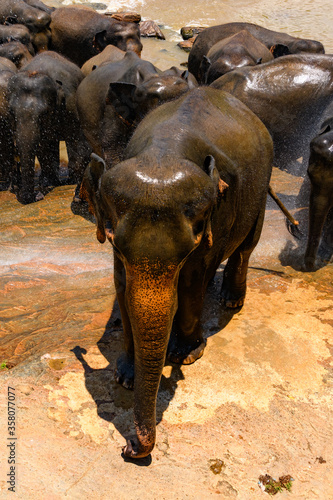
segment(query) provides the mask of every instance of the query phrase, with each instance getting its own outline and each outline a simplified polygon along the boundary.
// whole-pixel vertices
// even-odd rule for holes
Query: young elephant
[[[33,57],[26,46],[19,42],[15,41],[3,44],[0,45],[0,57],[5,58],[13,62],[18,69],[20,69],[32,60]]]
[[[94,152],[105,159],[109,167],[121,160],[125,148],[137,124],[147,112],[163,102],[176,98],[189,89],[189,85],[185,78],[162,73],[152,63],[139,58],[134,52],[128,51],[120,61],[104,64],[89,74],[81,83],[77,92],[77,102],[80,119],[84,132]]]
[[[189,55],[188,64],[188,69],[198,80],[200,66],[203,56],[207,54],[211,47],[218,42],[244,30],[246,30],[269,49],[274,51],[274,46],[279,45],[281,50],[283,45],[290,54],[309,53],[324,53],[324,46],[318,41],[299,38],[294,37],[287,34],[273,31],[252,23],[240,22],[234,22],[215,26],[207,28],[198,34]]]
[[[85,62],[81,68],[81,70],[85,76],[86,76],[103,64],[120,61],[124,58],[126,52],[119,49],[113,45],[107,45],[104,50],[97,55],[92,57]]]
[[[52,37],[51,48],[56,51],[67,57],[81,67],[87,60],[101,52],[109,44],[114,45],[120,49],[126,51],[131,50],[140,55],[142,50],[139,27],[136,23],[124,22],[102,15],[91,9],[79,7],[62,7],[55,10],[52,14],[52,21],[50,26]]]
[[[238,33],[218,42],[212,46],[201,62],[199,73],[199,78],[201,83],[209,84],[226,73],[240,67],[249,66],[253,66],[259,64],[268,62],[274,59],[273,55],[267,47],[254,37],[246,30],[243,30]]]
[[[304,260],[305,270],[310,271],[315,270],[315,262],[321,236],[325,221],[329,212],[333,207],[333,130],[329,130],[318,136],[311,141],[310,148],[310,157],[308,171],[311,183],[311,188],[309,214],[309,230],[308,241]],[[332,246],[333,240],[333,226],[332,221],[329,227],[330,234],[328,234],[329,242]]]
[[[18,199],[23,203],[30,203],[36,200],[34,192],[34,176],[35,156],[37,156],[41,166],[41,184],[46,187],[59,184],[58,172],[59,168],[59,141],[65,141],[69,158],[69,183],[76,183],[81,181],[83,172],[89,160],[90,149],[83,135],[78,118],[75,99],[75,95],[78,85],[83,80],[83,75],[77,66],[56,53],[50,52],[43,52],[35,57],[25,68],[14,75],[8,83],[9,105],[14,121],[14,130],[17,153],[20,159],[21,183]]]
[[[137,437],[135,441],[128,441],[123,453],[128,457],[139,458],[148,455],[154,447],[156,428],[155,410],[157,393],[167,352],[172,325],[175,317],[175,337],[170,344],[168,356],[171,361],[185,364],[192,363],[202,355],[205,346],[200,319],[207,284],[214,276],[220,262],[228,258],[222,288],[223,300],[228,307],[239,307],[243,304],[246,291],[246,278],[249,258],[260,237],[264,217],[266,197],[272,166],[272,143],[269,133],[257,117],[239,101],[228,94],[207,87],[194,89],[178,99],[162,105],[148,114],[138,126],[126,149],[124,161],[104,173],[103,160],[95,156],[85,173],[82,188],[89,201],[97,220],[97,239],[103,243],[107,237],[114,247],[114,274],[118,301],[121,311],[125,342],[125,353],[118,359],[116,376],[119,383],[129,388],[134,385],[134,415]]]

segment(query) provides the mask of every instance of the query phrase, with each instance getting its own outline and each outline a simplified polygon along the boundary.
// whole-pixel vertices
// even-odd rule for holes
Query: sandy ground
[[[275,498],[333,500],[333,433],[332,404],[333,370],[333,274],[332,264],[326,264],[314,273],[303,273],[300,268],[304,242],[297,242],[287,231],[283,217],[272,201],[268,201],[263,235],[250,263],[247,299],[241,311],[234,315],[222,308],[219,301],[222,267],[207,295],[204,317],[207,346],[203,357],[190,366],[167,365],[164,370],[157,405],[157,444],[151,456],[137,463],[124,460],[121,455],[125,439],[133,432],[132,393],[117,385],[113,378],[115,361],[121,350],[121,324],[114,303],[113,266],[111,248],[96,241],[94,224],[70,210],[73,187],[59,187],[37,203],[22,207],[11,193],[0,193],[1,214],[0,287],[1,318],[0,361],[11,369],[1,369],[0,444],[0,498],[11,498],[8,481],[10,450],[15,453],[15,491],[18,498],[46,500],[95,498],[100,499],[183,499],[234,498],[249,500],[269,497],[258,485],[260,475],[270,474],[274,479],[289,474],[293,479],[290,493],[284,488]],[[296,204],[302,180],[275,170],[272,184],[300,220],[302,229],[306,232],[306,209]],[[8,409],[8,391],[14,395],[16,433],[10,437],[7,423]]]

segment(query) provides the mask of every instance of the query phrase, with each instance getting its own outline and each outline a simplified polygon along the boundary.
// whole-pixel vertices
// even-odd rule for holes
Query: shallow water
[[[327,53],[333,53],[333,5],[331,0],[277,0],[273,2],[269,0],[258,0],[254,3],[247,0],[212,0],[208,2],[201,0],[186,0],[180,5],[178,0],[118,0],[98,0],[94,2],[90,0],[45,0],[46,4],[54,6],[76,4],[81,4],[93,6],[101,12],[109,11],[128,10],[140,13],[143,19],[152,19],[162,25],[162,30],[166,37],[166,41],[145,39],[143,57],[150,60],[163,70],[173,64],[179,64],[187,59],[187,54],[176,46],[181,41],[180,28],[187,25],[206,26],[238,21],[243,22],[250,22],[261,25],[269,29],[286,32],[294,36],[320,40],[324,45]]]

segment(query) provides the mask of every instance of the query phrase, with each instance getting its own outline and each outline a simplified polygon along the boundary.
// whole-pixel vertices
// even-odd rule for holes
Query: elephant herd
[[[142,47],[138,25],[115,20],[87,8],[67,7],[51,10],[38,0],[2,0],[0,11],[1,28],[8,29],[8,35],[2,35],[0,66],[0,172],[2,189],[15,188],[19,202],[28,203],[41,199],[43,189],[59,184],[59,141],[65,141],[68,153],[68,183],[77,185],[74,201],[87,201],[96,219],[98,241],[111,243],[114,251],[114,279],[124,332],[124,351],[117,361],[116,378],[124,387],[134,388],[134,416],[136,435],[124,448],[124,455],[133,458],[146,457],[154,448],[156,429],[156,397],[165,360],[189,365],[202,356],[205,346],[200,318],[207,286],[222,261],[228,259],[223,275],[222,300],[227,308],[240,308],[244,302],[249,258],[260,237],[272,167],[286,168],[301,156],[310,158],[308,171],[312,185],[310,204],[310,235],[304,264],[308,270],[314,269],[316,254],[324,222],[333,204],[333,135],[328,108],[333,99],[333,56],[325,55],[321,42],[297,38],[247,23],[231,23],[206,29],[198,35],[189,54],[188,72],[173,67],[163,72],[140,57]],[[34,184],[35,156],[40,161],[41,171],[39,192]],[[21,56],[12,56],[15,47],[21,48]]]

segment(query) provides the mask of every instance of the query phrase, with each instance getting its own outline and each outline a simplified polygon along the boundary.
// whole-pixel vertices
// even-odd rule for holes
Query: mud
[[[19,498],[79,499],[94,495],[100,499],[156,499],[240,498],[245,500],[268,497],[259,484],[260,475],[273,478],[292,477],[291,493],[283,487],[275,498],[288,498],[329,500],[333,498],[332,447],[333,437],[332,408],[333,368],[333,279],[332,264],[319,261],[320,267],[315,273],[302,273],[301,268],[305,240],[298,241],[288,231],[283,216],[272,201],[268,199],[263,236],[250,261],[247,298],[240,312],[234,313],[221,308],[219,298],[223,264],[207,294],[203,320],[207,344],[203,357],[190,366],[169,365],[164,368],[157,404],[157,443],[151,457],[135,463],[122,459],[121,452],[127,438],[133,434],[133,394],[114,382],[115,361],[121,351],[121,323],[115,300],[112,251],[109,244],[98,243],[93,222],[71,204],[75,186],[55,188],[40,202],[25,206],[19,204],[12,193],[0,193],[1,218],[0,283],[1,319],[0,356],[1,372],[0,444],[2,456],[6,458],[7,430],[7,386],[14,388],[16,396],[17,467],[16,490]],[[300,223],[301,232],[307,233],[307,206],[301,179],[274,169],[272,185]],[[8,462],[2,459],[0,466],[0,496],[7,499]]]

